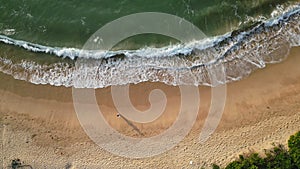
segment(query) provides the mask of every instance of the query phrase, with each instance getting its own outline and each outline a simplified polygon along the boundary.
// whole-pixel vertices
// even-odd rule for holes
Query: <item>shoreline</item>
[[[234,159],[241,153],[245,153],[253,150],[260,151],[271,146],[271,143],[286,143],[289,136],[300,130],[300,69],[298,65],[300,61],[300,46],[292,49],[289,57],[281,63],[268,66],[264,69],[255,71],[247,78],[227,85],[227,99],[222,119],[216,131],[203,146],[196,142],[207,114],[210,103],[210,87],[199,87],[201,97],[199,114],[196,123],[188,136],[173,149],[160,155],[146,159],[129,159],[115,156],[102,150],[89,139],[80,126],[72,102],[72,88],[56,87],[45,85],[34,85],[24,81],[19,81],[1,73],[0,94],[0,108],[3,149],[0,159],[3,159],[3,165],[7,166],[12,158],[19,158],[25,162],[37,168],[46,166],[57,168],[61,168],[69,163],[75,168],[86,165],[90,167],[96,166],[104,168],[111,167],[120,167],[133,168],[137,166],[149,168],[159,165],[160,168],[167,167],[182,167],[195,168],[203,166],[207,167],[211,163],[217,163],[223,166]],[[147,136],[152,136],[160,133],[171,126],[176,117],[180,102],[180,94],[178,87],[170,86],[159,83],[144,83],[130,86],[130,91],[131,100],[138,110],[146,110],[150,105],[147,99],[151,90],[158,88],[163,90],[167,96],[168,102],[165,113],[158,120],[146,125],[136,124],[139,129]],[[102,89],[97,89],[96,93],[99,106],[109,124],[122,133],[127,135],[139,137],[139,135],[123,121],[117,118],[110,94],[110,87]],[[54,161],[56,166],[51,166]],[[190,165],[191,160],[194,164]]]

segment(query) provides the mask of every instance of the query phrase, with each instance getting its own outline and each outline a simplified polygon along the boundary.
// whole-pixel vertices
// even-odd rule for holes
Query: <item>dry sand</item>
[[[261,151],[272,146],[272,142],[286,144],[289,136],[300,130],[300,65],[300,48],[294,48],[287,60],[279,64],[271,65],[264,69],[257,71],[247,78],[227,85],[227,97],[225,111],[216,132],[203,144],[199,144],[198,137],[208,112],[210,97],[210,89],[206,87],[200,87],[201,99],[201,106],[196,124],[188,136],[173,149],[155,157],[140,159],[132,159],[115,156],[103,150],[91,141],[81,128],[74,111],[72,100],[72,90],[68,88],[43,85],[35,85],[22,81],[15,80],[1,73],[0,94],[0,120],[2,149],[0,155],[4,168],[9,165],[12,159],[18,158],[36,168],[192,168],[209,167],[211,163],[225,165],[236,158],[239,154],[251,151]],[[166,93],[168,100],[166,111],[158,120],[148,124],[135,124],[144,136],[152,136],[160,133],[172,125],[177,115],[180,103],[180,93],[178,88],[156,83],[144,83],[137,85],[131,85],[130,92],[132,103],[140,110],[146,110],[150,105],[147,99],[150,91],[156,88],[162,89]],[[135,137],[141,137],[140,133],[137,132],[123,120],[117,117],[110,93],[110,88],[96,90],[99,106],[110,125],[123,134]]]

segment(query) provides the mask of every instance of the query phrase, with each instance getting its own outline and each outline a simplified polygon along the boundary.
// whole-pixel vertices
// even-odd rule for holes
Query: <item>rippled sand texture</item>
[[[134,168],[138,167],[147,168],[160,168],[164,167],[174,168],[178,167],[197,168],[208,165],[213,162],[224,165],[234,159],[241,153],[246,153],[252,150],[261,150],[271,147],[272,142],[285,144],[289,136],[300,129],[300,66],[300,48],[293,48],[287,60],[281,63],[272,65],[257,71],[244,80],[228,84],[228,92],[225,111],[218,129],[206,143],[202,145],[198,143],[198,137],[209,107],[210,91],[208,87],[200,87],[201,97],[201,106],[197,122],[189,135],[175,148],[163,154],[148,159],[129,159],[115,156],[99,148],[89,139],[80,126],[73,108],[70,88],[37,85],[15,80],[1,73],[1,96],[0,100],[1,120],[1,140],[3,144],[0,156],[3,161],[3,166],[7,166],[13,158],[19,158],[27,164],[31,165],[35,168],[62,168],[68,166],[75,168],[80,168],[84,166],[88,168]],[[177,87],[172,87],[157,83],[145,83],[131,86],[130,91],[132,102],[139,110],[146,110],[149,106],[147,100],[148,94],[152,89],[159,88],[166,92],[168,100],[166,111],[158,120],[146,125],[134,124],[144,136],[153,136],[163,131],[170,126],[176,117],[180,100],[180,93]],[[124,121],[116,116],[116,112],[111,99],[109,87],[96,92],[99,105],[109,123],[121,133],[135,137],[143,137]]]

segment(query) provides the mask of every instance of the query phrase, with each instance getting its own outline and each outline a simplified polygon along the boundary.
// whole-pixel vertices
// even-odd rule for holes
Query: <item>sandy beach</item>
[[[279,64],[269,65],[264,69],[258,70],[246,78],[238,82],[234,82],[227,85],[227,96],[225,108],[221,121],[215,133],[203,144],[199,144],[198,138],[210,105],[210,87],[199,87],[201,98],[200,108],[197,121],[189,135],[173,149],[160,155],[143,159],[132,159],[115,156],[103,150],[90,140],[81,127],[73,107],[71,88],[57,87],[46,85],[34,85],[24,81],[15,80],[9,76],[0,73],[0,116],[2,149],[0,156],[4,168],[10,165],[12,159],[18,158],[35,168],[192,168],[209,167],[212,162],[223,166],[237,158],[239,154],[262,150],[272,147],[272,143],[286,144],[289,136],[300,130],[300,48],[293,48],[287,60]],[[122,119],[117,117],[117,112],[114,106],[109,88],[97,89],[96,94],[99,106],[109,124],[121,133],[132,137],[152,136],[157,135],[171,126],[177,117],[180,103],[180,92],[178,87],[170,86],[159,83],[143,83],[130,86],[130,97],[133,104],[138,110],[145,110],[149,108],[148,95],[154,89],[160,89],[165,92],[168,102],[164,114],[157,120],[148,124],[142,124],[132,123],[138,128],[140,133],[135,130]]]

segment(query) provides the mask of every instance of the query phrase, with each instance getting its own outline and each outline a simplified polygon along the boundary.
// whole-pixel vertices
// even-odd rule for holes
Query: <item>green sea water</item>
[[[11,76],[19,80],[24,80],[34,84],[48,84],[56,86],[75,87],[101,88],[114,85],[137,83],[148,81],[164,83],[168,85],[212,85],[206,69],[208,66],[221,64],[225,67],[226,75],[224,83],[240,80],[248,76],[254,71],[262,68],[271,63],[278,63],[284,60],[291,48],[295,46],[300,46],[299,34],[300,22],[300,0],[159,0],[84,0],[0,0],[0,72]],[[183,43],[174,45],[177,41],[166,36],[150,34],[138,35],[125,39],[115,46],[112,51],[105,51],[100,54],[96,52],[85,50],[81,50],[87,40],[98,30],[106,24],[124,16],[141,12],[160,12],[178,16],[192,23],[209,37],[203,41],[195,41],[191,43]],[[75,67],[79,60],[90,63],[82,69]],[[80,74],[79,83],[76,82]],[[122,30],[122,25],[118,29]]]
[[[223,34],[251,23],[248,18],[269,18],[272,11],[281,5],[287,5],[297,2],[297,0],[143,0],[84,0],[50,0],[0,0],[0,34],[8,35],[10,37],[48,46],[73,47],[80,48],[93,33],[104,25],[120,17],[131,14],[141,12],[162,12],[175,15],[186,19],[191,22],[203,31],[206,35],[211,36]],[[158,44],[166,42],[171,39],[160,36],[146,35],[135,40],[130,40],[129,44],[144,45],[151,44]]]

